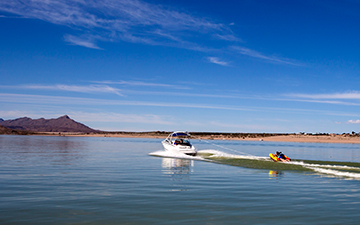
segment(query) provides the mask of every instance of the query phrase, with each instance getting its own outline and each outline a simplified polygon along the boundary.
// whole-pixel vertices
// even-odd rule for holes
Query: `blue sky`
[[[72,118],[93,128],[112,131],[186,130],[191,131],[246,132],[321,132],[338,133],[360,131],[360,44],[360,2],[353,0],[294,1],[238,0],[221,2],[217,1],[157,0],[141,1],[119,0],[86,1],[78,0],[0,0],[0,118],[11,119],[27,116],[33,118],[54,118],[67,114]]]

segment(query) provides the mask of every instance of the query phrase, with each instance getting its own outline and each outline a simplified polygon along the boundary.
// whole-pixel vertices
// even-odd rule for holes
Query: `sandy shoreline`
[[[251,141],[260,141],[283,142],[293,142],[316,143],[332,143],[355,144],[360,144],[360,136],[332,135],[290,135],[281,135],[265,137],[241,137],[243,138],[235,137],[231,137],[220,135],[203,135],[195,138],[197,139],[212,140],[228,140]],[[167,134],[162,134],[162,135],[150,133],[140,133],[108,133],[104,134],[98,133],[89,134],[73,133],[44,133],[41,135],[58,136],[66,136],[89,137],[110,137],[127,138],[148,138],[165,139],[167,136]]]
[[[360,137],[348,137],[340,136],[340,135],[332,137],[333,136],[320,135],[322,136],[304,136],[291,135],[287,136],[277,136],[260,138],[264,141],[285,142],[296,142],[317,143],[333,143],[352,144],[360,144]],[[259,140],[261,139],[250,138],[248,140]]]

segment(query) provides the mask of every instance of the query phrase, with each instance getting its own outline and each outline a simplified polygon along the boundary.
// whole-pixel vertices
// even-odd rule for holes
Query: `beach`
[[[332,136],[323,135],[315,136],[292,135],[287,135],[289,136],[277,136],[261,138],[262,141],[284,142],[296,142],[317,143],[332,143],[353,144],[360,144],[360,137],[356,136],[348,136],[350,137],[340,135]],[[255,141],[256,140],[261,140],[257,138],[249,138],[245,140],[251,140]]]

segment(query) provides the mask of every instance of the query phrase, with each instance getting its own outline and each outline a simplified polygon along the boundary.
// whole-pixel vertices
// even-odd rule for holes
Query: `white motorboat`
[[[166,139],[162,141],[163,146],[166,151],[176,152],[180,152],[185,154],[194,156],[196,155],[196,151],[195,147],[191,144],[189,140],[190,138],[190,134],[186,132],[174,132],[170,134],[169,135]]]

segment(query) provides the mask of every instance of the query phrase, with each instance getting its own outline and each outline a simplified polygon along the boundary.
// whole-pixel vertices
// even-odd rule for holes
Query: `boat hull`
[[[163,143],[162,144],[166,152],[167,151],[176,153],[180,153],[179,152],[184,154],[194,156],[196,155],[196,151],[195,147],[191,145],[192,146],[175,145],[166,140],[165,140],[161,142]]]

